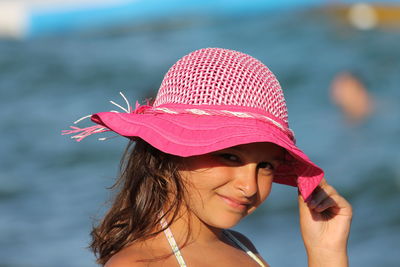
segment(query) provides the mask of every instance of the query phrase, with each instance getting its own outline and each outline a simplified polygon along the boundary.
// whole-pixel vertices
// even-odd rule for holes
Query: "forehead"
[[[260,142],[256,143],[252,143],[239,145],[225,149],[228,150],[235,150],[244,153],[256,156],[265,157],[272,157],[278,159],[283,159],[284,157],[285,149],[273,143],[265,142]]]
[[[239,145],[220,150],[206,154],[188,157],[183,159],[182,170],[190,171],[202,169],[209,169],[213,167],[221,167],[221,162],[217,160],[216,154],[217,155],[221,153],[233,154],[240,157],[241,161],[248,162],[280,161],[278,162],[284,161],[285,153],[285,149],[275,144],[271,143],[254,143]]]

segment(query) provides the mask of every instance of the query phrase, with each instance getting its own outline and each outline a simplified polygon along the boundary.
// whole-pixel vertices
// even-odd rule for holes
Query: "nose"
[[[236,189],[238,189],[245,197],[249,198],[253,196],[258,192],[257,165],[255,164],[247,164],[237,168],[237,170],[235,173],[234,185]]]

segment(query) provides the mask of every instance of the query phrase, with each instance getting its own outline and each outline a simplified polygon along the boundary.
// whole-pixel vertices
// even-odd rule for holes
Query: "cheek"
[[[201,169],[194,171],[187,171],[186,175],[188,183],[194,188],[198,190],[212,190],[222,186],[230,182],[231,178],[234,175],[230,169],[228,168],[212,167],[214,168],[209,168]]]
[[[260,182],[258,185],[258,190],[257,199],[253,207],[248,210],[247,215],[249,215],[253,213],[268,197],[271,191],[272,187],[272,181],[270,182],[266,181],[264,182]]]
[[[258,201],[257,205],[259,205],[263,203],[266,200],[270,193],[272,188],[272,179],[270,180],[263,180],[258,183]]]
[[[212,191],[216,186],[215,179],[206,171],[188,171],[186,172],[182,172],[181,174],[183,178],[186,191],[187,191],[187,199],[194,205],[203,202],[203,199],[207,199]]]

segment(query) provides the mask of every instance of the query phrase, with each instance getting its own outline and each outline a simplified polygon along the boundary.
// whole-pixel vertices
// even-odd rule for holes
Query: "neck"
[[[215,242],[221,240],[222,229],[213,227],[206,224],[200,220],[193,214],[188,211],[179,214],[175,220],[170,226],[170,230],[171,230],[177,243],[180,245],[185,244],[189,244],[193,242],[200,244],[210,244],[210,242]]]

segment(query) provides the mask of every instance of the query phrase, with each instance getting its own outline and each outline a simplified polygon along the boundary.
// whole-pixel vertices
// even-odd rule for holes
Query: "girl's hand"
[[[347,242],[351,225],[352,211],[351,205],[331,186],[323,179],[320,184],[313,193],[307,204],[300,195],[298,196],[300,216],[300,226],[304,243],[307,251],[309,266],[326,266],[348,266],[347,251]]]

